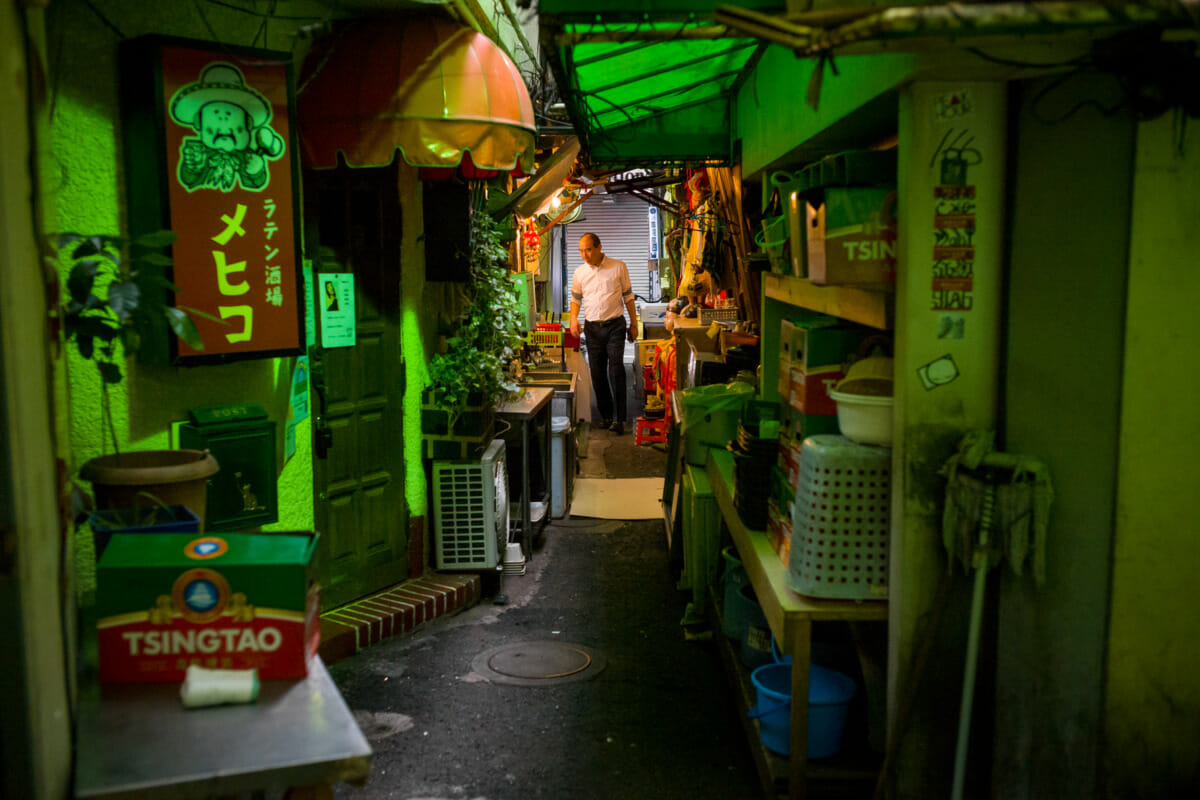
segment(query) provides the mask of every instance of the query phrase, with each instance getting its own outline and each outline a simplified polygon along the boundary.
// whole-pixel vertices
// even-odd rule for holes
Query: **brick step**
[[[320,622],[321,638],[319,654],[326,664],[354,655],[358,651],[389,637],[409,632],[438,617],[460,611],[477,603],[481,594],[481,580],[478,574],[436,574],[409,580],[322,614]]]

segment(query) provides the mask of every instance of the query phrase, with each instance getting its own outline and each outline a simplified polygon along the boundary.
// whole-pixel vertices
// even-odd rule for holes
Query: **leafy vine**
[[[511,375],[511,365],[521,345],[522,323],[519,297],[508,267],[508,251],[501,238],[501,226],[487,213],[476,211],[472,212],[469,303],[456,321],[454,333],[447,339],[445,352],[434,355],[429,367],[430,385],[435,403],[447,409],[461,409],[476,395],[485,407],[493,407],[519,389]]]

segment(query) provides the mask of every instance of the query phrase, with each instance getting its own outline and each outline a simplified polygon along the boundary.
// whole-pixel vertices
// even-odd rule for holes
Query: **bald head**
[[[579,248],[582,259],[587,263],[594,266],[598,266],[604,260],[604,255],[601,249],[601,243],[599,237],[592,233],[585,233],[580,239],[579,244]]]

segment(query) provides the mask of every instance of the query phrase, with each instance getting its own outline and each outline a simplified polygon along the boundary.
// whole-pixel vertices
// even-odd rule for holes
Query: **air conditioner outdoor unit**
[[[504,440],[492,440],[479,461],[447,460],[433,461],[433,498],[434,504],[436,565],[438,569],[451,570],[496,569],[505,555],[509,527],[508,488]]]

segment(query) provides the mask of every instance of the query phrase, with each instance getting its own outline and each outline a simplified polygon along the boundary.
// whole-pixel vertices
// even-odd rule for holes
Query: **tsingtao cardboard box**
[[[896,192],[892,187],[830,187],[818,198],[810,199],[807,205],[807,272],[811,283],[821,285],[852,284],[895,284],[897,223],[895,214]]]
[[[269,533],[114,535],[97,564],[97,626],[101,683],[126,683],[183,681],[189,664],[222,669],[257,669],[260,679],[303,678],[319,644],[318,590],[312,573],[317,534],[310,532]]]

